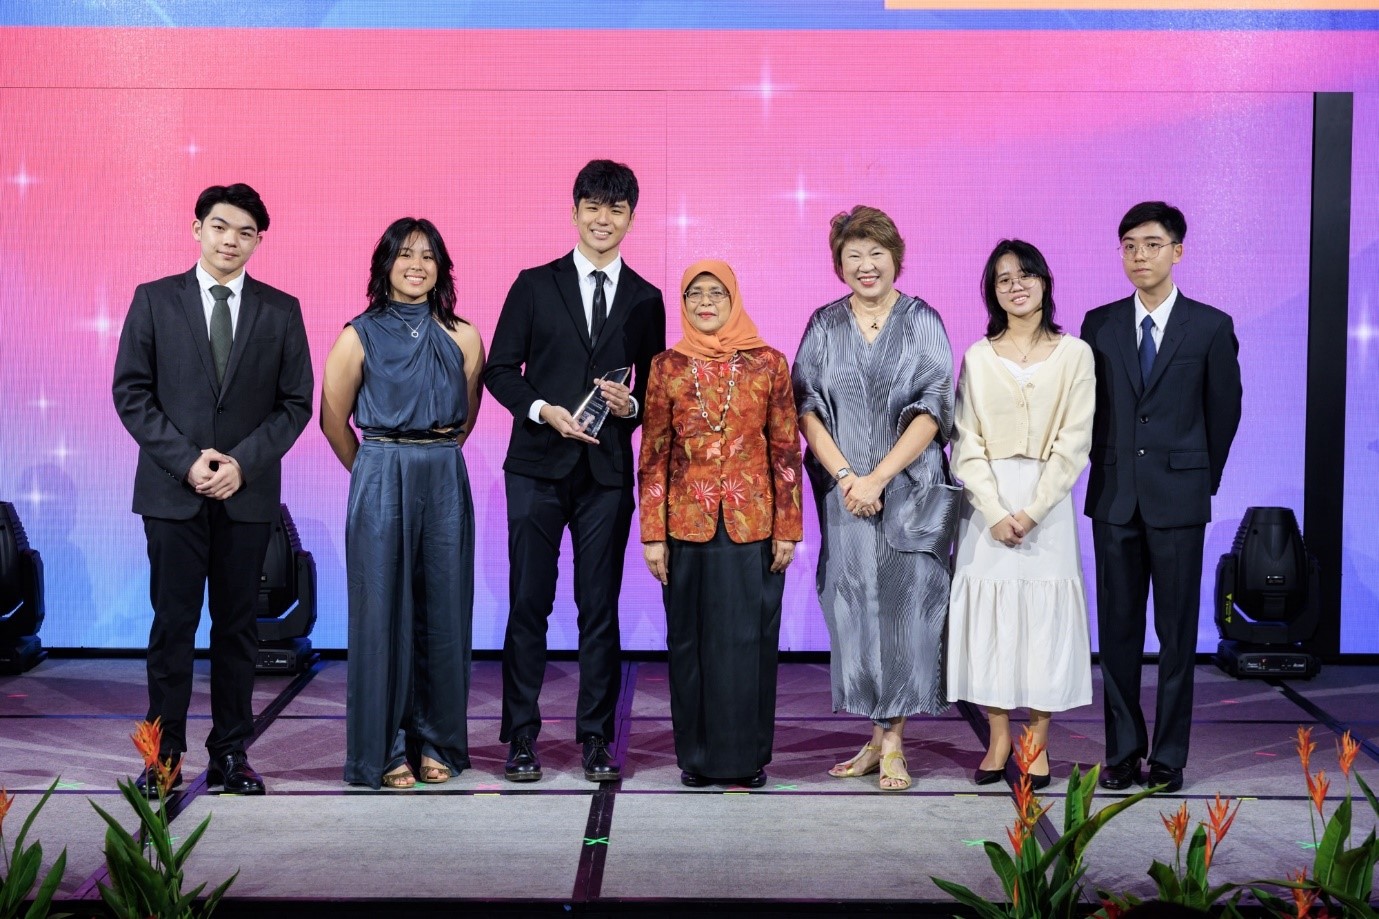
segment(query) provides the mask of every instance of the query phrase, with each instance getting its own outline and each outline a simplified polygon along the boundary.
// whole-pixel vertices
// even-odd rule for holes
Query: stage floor
[[[930,876],[959,881],[990,897],[1000,893],[979,840],[1003,840],[1015,812],[1007,785],[974,788],[969,777],[983,750],[973,709],[955,705],[943,718],[914,718],[907,731],[912,791],[882,794],[875,776],[841,781],[825,775],[829,765],[854,753],[868,731],[863,719],[831,714],[827,665],[782,665],[774,757],[765,789],[681,787],[671,741],[666,666],[652,661],[626,663],[618,744],[625,752],[624,779],[601,788],[583,780],[571,722],[578,674],[573,663],[551,664],[542,701],[546,718],[539,748],[546,779],[530,786],[502,780],[505,746],[497,742],[501,689],[498,663],[476,662],[470,708],[471,769],[445,785],[375,792],[342,784],[346,664],[328,660],[301,677],[260,677],[256,688],[257,732],[249,756],[270,787],[265,798],[219,797],[205,793],[208,669],[198,661],[181,809],[172,826],[189,832],[208,813],[214,817],[187,868],[190,882],[217,882],[240,871],[220,915],[384,915],[385,903],[406,900],[413,914],[456,910],[693,913],[695,905],[740,906],[751,913],[854,912],[895,908],[941,915],[945,899]],[[1181,793],[1140,803],[1108,825],[1088,852],[1088,887],[1151,894],[1150,860],[1172,861],[1173,847],[1159,819],[1187,798],[1195,825],[1215,793],[1246,799],[1211,871],[1214,882],[1280,876],[1312,862],[1309,802],[1294,748],[1296,726],[1315,725],[1313,766],[1332,776],[1332,802],[1345,789],[1332,750],[1342,729],[1367,742],[1356,767],[1376,784],[1379,734],[1374,698],[1379,667],[1327,667],[1317,679],[1286,684],[1233,680],[1212,667],[1198,667],[1193,752]],[[59,896],[73,905],[96,897],[96,881],[104,881],[101,823],[90,802],[133,820],[114,783],[140,767],[129,735],[146,705],[142,660],[56,659],[22,676],[0,678],[0,783],[17,797],[6,823],[8,840],[54,776],[62,783],[32,829],[50,861],[65,845],[69,864]],[[1092,705],[1057,717],[1050,737],[1055,781],[1045,794],[1056,826],[1071,764],[1098,762],[1102,751],[1100,684]],[[1155,669],[1145,667],[1145,706],[1152,713]],[[1356,815],[1362,833],[1375,821],[1361,799]]]

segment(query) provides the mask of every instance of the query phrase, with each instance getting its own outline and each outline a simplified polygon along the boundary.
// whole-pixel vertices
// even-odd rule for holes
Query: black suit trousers
[[[579,636],[579,688],[576,710],[575,739],[597,734],[611,743],[614,738],[615,709],[620,688],[621,655],[618,610],[624,558],[634,505],[630,487],[600,485],[593,477],[584,451],[570,474],[562,479],[543,479],[505,472],[510,555],[510,610],[503,651],[503,707],[500,738],[505,743],[518,736],[536,738],[541,728],[539,698],[546,667],[548,622],[555,600],[559,553],[564,529],[570,529],[574,560],[574,590]]]
[[[144,517],[151,571],[150,594],[154,617],[150,633],[147,662],[149,700],[148,719],[163,718],[162,755],[187,751],[186,722],[192,689],[195,636],[209,586],[212,727],[206,746],[212,758],[244,750],[253,731],[252,696],[257,647],[255,606],[271,529],[270,523],[240,522],[230,519],[222,502],[206,498],[195,516],[186,520]]]
[[[1104,704],[1107,764],[1116,765],[1138,757],[1167,767],[1183,768],[1187,759],[1192,717],[1194,669],[1200,604],[1205,525],[1159,528],[1146,525],[1137,510],[1129,523],[1122,525],[1093,520],[1093,531],[1096,571],[1100,663],[1104,680]],[[1147,599],[1152,583],[1154,600],[1154,625],[1160,648],[1153,743],[1150,747],[1140,696]]]

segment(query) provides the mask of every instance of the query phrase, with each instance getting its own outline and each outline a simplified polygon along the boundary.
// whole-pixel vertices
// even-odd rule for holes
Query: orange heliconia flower
[[[1215,848],[1227,834],[1239,810],[1240,802],[1237,800],[1234,811],[1230,810],[1230,798],[1223,800],[1218,792],[1212,805],[1208,805],[1208,819],[1207,823],[1208,831],[1204,855],[1205,865],[1209,869]]]
[[[3,825],[4,819],[15,799],[14,795],[7,794],[7,789],[0,785],[0,835],[3,835]]]
[[[1329,788],[1329,782],[1324,771],[1319,771],[1315,777],[1315,781],[1309,781],[1309,792],[1311,800],[1319,816],[1324,816],[1322,806]]]
[[[1029,832],[1022,821],[1018,820],[1013,828],[1007,828],[1007,834],[1012,846],[1012,848],[1017,859],[1021,855],[1024,843],[1028,836]]]
[[[142,721],[137,723],[135,731],[130,737],[142,757],[145,770],[154,767],[157,762],[162,739],[161,717],[157,717],[153,722]]]
[[[1321,919],[1325,915],[1325,911],[1319,916],[1314,916],[1311,910],[1316,903],[1317,895],[1315,891],[1308,889],[1294,889],[1290,891],[1293,898],[1298,919]],[[1307,882],[1307,869],[1305,867],[1288,875],[1289,880],[1302,884]]]
[[[1014,755],[1017,765],[1021,774],[1027,774],[1031,765],[1044,752],[1044,745],[1037,742],[1032,731],[1026,726],[1014,751]]]
[[[1348,729],[1339,742],[1339,759],[1340,767],[1344,775],[1349,778],[1351,768],[1360,748],[1359,744],[1352,736]]]
[[[1106,919],[1119,919],[1123,915],[1123,911],[1119,905],[1110,900],[1102,900],[1102,913]]]
[[[1304,772],[1310,774],[1310,757],[1316,746],[1311,740],[1312,727],[1299,727],[1297,729],[1297,738],[1296,749]]]
[[[1176,847],[1180,848],[1186,836],[1189,820],[1189,814],[1187,802],[1183,801],[1175,815],[1171,818],[1161,812],[1161,819],[1174,842]]]

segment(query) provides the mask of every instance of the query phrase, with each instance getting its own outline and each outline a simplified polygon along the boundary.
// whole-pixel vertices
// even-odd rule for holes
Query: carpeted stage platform
[[[781,671],[775,758],[764,790],[682,788],[671,743],[664,663],[626,663],[619,742],[626,752],[624,781],[602,789],[582,780],[570,725],[576,682],[574,663],[552,663],[542,703],[548,717],[539,748],[547,779],[522,787],[500,778],[506,748],[497,742],[501,676],[496,662],[476,662],[470,712],[472,769],[447,784],[402,792],[353,789],[339,781],[344,744],[345,664],[328,660],[301,677],[259,678],[256,696],[259,731],[249,753],[270,786],[265,799],[218,797],[204,793],[207,669],[199,663],[181,810],[173,825],[188,831],[208,813],[214,818],[187,869],[193,883],[241,873],[219,915],[292,915],[609,914],[854,914],[868,911],[952,915],[930,875],[961,881],[991,897],[1000,891],[978,841],[1004,838],[1014,813],[1009,787],[969,784],[983,747],[975,711],[957,705],[943,718],[915,719],[908,731],[913,790],[902,794],[880,793],[875,776],[840,781],[826,776],[828,766],[857,750],[866,728],[860,718],[831,715],[826,664],[785,664]],[[1366,744],[1356,768],[1379,781],[1374,667],[1329,667],[1310,682],[1234,681],[1208,665],[1198,669],[1194,752],[1183,791],[1169,800],[1147,800],[1109,824],[1088,857],[1090,885],[1150,895],[1149,860],[1171,860],[1174,849],[1158,817],[1188,798],[1196,821],[1215,792],[1246,799],[1213,868],[1214,881],[1280,876],[1312,861],[1309,804],[1293,745],[1296,725],[1316,724],[1314,765],[1333,775],[1333,797],[1345,787],[1335,766],[1334,739],[1347,727]],[[63,782],[34,827],[50,859],[66,845],[69,865],[60,895],[78,913],[103,879],[102,826],[89,800],[133,821],[114,784],[139,768],[129,734],[145,705],[142,660],[57,659],[23,676],[0,678],[0,784],[19,795],[6,822],[10,837],[55,775]],[[1053,822],[1061,826],[1061,798],[1071,764],[1099,761],[1102,733],[1099,695],[1091,705],[1054,721]],[[1146,668],[1146,706],[1152,711],[1153,667]],[[1361,801],[1357,823],[1367,829],[1373,816]]]

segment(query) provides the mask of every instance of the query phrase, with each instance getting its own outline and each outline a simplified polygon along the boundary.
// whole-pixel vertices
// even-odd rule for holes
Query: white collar
[[[202,291],[209,291],[210,287],[222,284],[208,273],[198,259],[195,268],[198,283]],[[241,270],[237,276],[231,279],[223,285],[231,290],[233,296],[237,298],[241,296],[247,272]]]
[[[1155,325],[1161,332],[1166,326],[1179,294],[1175,284],[1167,297],[1151,312],[1144,307],[1138,289],[1134,295],[1135,323],[1137,327],[1141,325],[1146,316],[1152,317]]]
[[[576,247],[573,252],[573,257],[576,268],[581,280],[587,279],[595,270],[602,270],[612,284],[616,287],[623,263],[620,253],[607,265],[599,269]]]

